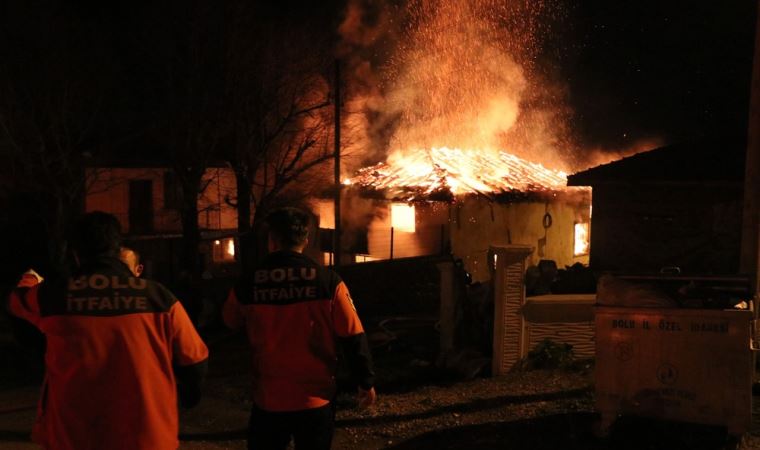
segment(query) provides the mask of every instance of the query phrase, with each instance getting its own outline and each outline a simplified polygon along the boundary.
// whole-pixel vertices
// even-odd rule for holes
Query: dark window
[[[361,232],[361,231],[354,234],[352,242],[350,244],[348,251],[354,254],[362,254],[366,255],[369,254],[368,245],[368,231]]]
[[[319,243],[319,247],[320,251],[325,252],[333,252],[333,236],[334,230],[332,229],[318,228]]]
[[[145,234],[153,231],[153,210],[152,181],[148,180],[133,180],[129,182],[129,205],[128,209],[129,229],[129,234]]]

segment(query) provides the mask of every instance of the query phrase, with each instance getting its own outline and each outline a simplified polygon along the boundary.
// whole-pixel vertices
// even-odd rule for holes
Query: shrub
[[[571,344],[563,343],[557,343],[549,339],[544,339],[535,346],[518,364],[518,368],[522,370],[551,369],[566,369],[571,367],[574,360],[574,355]]]

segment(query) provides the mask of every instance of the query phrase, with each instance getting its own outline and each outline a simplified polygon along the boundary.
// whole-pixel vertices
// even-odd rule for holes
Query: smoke
[[[339,27],[338,32],[342,39],[339,50],[344,54],[353,53],[360,49],[373,47],[380,40],[387,38],[388,34],[393,32],[392,11],[387,7],[388,3],[383,1],[351,0],[347,5],[343,20]]]
[[[377,131],[382,125],[378,123],[378,111],[383,111],[384,95],[381,89],[382,83],[381,61],[387,60],[397,40],[398,30],[393,18],[395,16],[392,3],[381,0],[348,0],[344,16],[338,30],[341,39],[337,48],[337,55],[343,62],[344,91],[343,108],[344,112],[342,137],[344,172],[352,173],[357,167],[385,158],[381,137]]]
[[[523,158],[563,171],[574,166],[575,155],[568,123],[571,113],[565,103],[565,89],[543,76],[537,64],[542,36],[548,32],[548,14],[556,16],[545,1],[489,0],[415,0],[391,2],[368,0],[349,0],[339,31],[342,41],[337,52],[346,63],[348,92],[345,103],[347,145],[356,165],[403,157],[405,153],[438,147],[473,149],[484,151],[505,150]]]

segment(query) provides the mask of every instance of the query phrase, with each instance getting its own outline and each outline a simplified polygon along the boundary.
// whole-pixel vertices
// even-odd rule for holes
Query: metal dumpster
[[[754,362],[751,342],[754,312],[745,310],[672,309],[596,306],[595,311],[596,341],[596,407],[601,416],[598,432],[605,435],[619,414],[628,414],[709,425],[726,426],[730,435],[740,437],[749,429],[751,421]]]

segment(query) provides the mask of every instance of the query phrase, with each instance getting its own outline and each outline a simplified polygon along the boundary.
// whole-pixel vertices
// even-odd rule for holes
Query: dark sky
[[[691,138],[700,134],[745,133],[754,38],[756,1],[752,0],[682,2],[661,0],[611,1],[607,0],[583,0],[569,5],[564,32],[558,35],[554,46],[560,56],[556,62],[569,90],[570,101],[575,113],[574,128],[582,142],[589,146],[598,145],[609,148],[624,148],[642,139],[659,138],[666,142]]]
[[[550,79],[564,88],[572,114],[569,127],[579,148],[625,150],[643,143],[665,143],[691,139],[703,135],[745,134],[756,18],[756,0],[707,1],[641,0],[536,0],[545,2],[547,20],[553,23],[538,40],[543,40],[543,51],[538,61]],[[405,0],[356,0],[368,4],[385,3],[403,4]]]
[[[545,0],[557,2],[562,12],[552,35],[547,36],[543,58],[554,77],[566,85],[569,102],[574,114],[570,127],[581,146],[623,149],[641,140],[659,139],[666,142],[693,137],[702,133],[745,133],[754,35],[756,1],[752,0],[702,1],[637,0],[633,1],[594,0]],[[96,2],[88,0],[33,1],[19,8],[7,6],[5,19],[0,21],[14,33],[15,42],[36,41],[40,49],[50,45],[45,34],[49,28],[46,21],[52,20],[60,25],[60,17],[75,17],[68,30],[55,29],[56,37],[67,32],[91,46],[91,68],[81,67],[110,79],[108,88],[120,95],[111,112],[122,134],[130,134],[129,128],[139,129],[155,108],[154,102],[161,98],[160,69],[156,50],[162,43],[153,44],[147,26],[160,31],[164,26],[152,2]],[[293,17],[296,24],[303,20],[320,21],[328,32],[334,31],[342,13],[344,1],[314,2],[283,0],[271,3],[272,17]],[[22,49],[13,51],[15,58],[23,58],[27,67],[43,75],[48,68],[35,66],[34,57]],[[175,19],[180,16],[164,5],[163,11]]]

